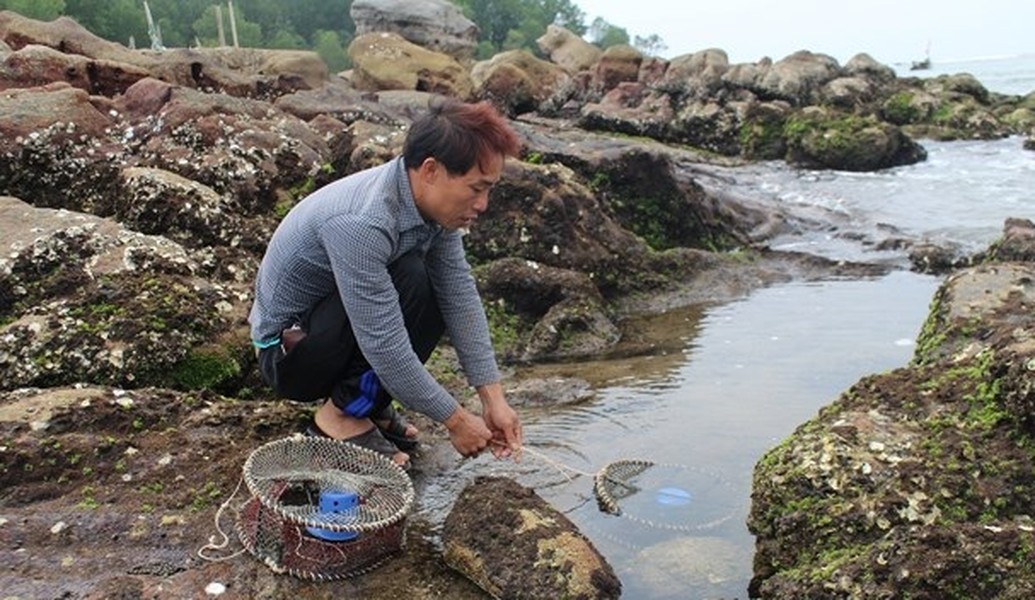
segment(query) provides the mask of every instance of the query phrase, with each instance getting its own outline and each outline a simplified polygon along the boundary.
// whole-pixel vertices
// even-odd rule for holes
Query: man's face
[[[418,201],[418,208],[424,217],[433,220],[443,227],[451,229],[469,228],[481,213],[487,209],[489,191],[500,178],[505,157],[498,155],[489,160],[479,161],[466,173],[455,176],[449,174],[444,165],[429,157],[421,167],[420,174],[426,185],[424,197]],[[482,170],[483,165],[487,171]]]

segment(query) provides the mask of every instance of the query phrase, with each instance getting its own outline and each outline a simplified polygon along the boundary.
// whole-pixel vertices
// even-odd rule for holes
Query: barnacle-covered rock
[[[449,565],[469,578],[495,598],[563,598],[572,600],[611,599],[620,597],[621,585],[612,568],[591,543],[564,514],[552,507],[532,491],[507,478],[480,477],[462,492],[446,520],[443,530],[444,558]]]

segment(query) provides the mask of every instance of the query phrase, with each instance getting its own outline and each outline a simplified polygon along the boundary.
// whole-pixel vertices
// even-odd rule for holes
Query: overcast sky
[[[867,0],[848,2],[825,0],[786,0],[777,3],[754,0],[578,0],[574,3],[585,12],[587,26],[598,16],[636,36],[659,35],[669,48],[660,54],[666,59],[708,48],[725,49],[731,62],[754,62],[766,55],[776,60],[801,49],[830,54],[842,64],[861,51],[886,64],[922,59],[929,43],[932,62],[1035,53],[1035,0]]]

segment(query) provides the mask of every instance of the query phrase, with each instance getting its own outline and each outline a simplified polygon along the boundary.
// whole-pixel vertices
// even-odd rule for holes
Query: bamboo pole
[[[235,48],[239,47],[237,30],[236,27],[236,21],[233,6],[232,0],[228,0],[228,9],[233,45]]]
[[[222,8],[219,4],[215,6],[216,14],[216,20],[218,36],[218,43],[219,47],[226,47],[226,40],[224,30]]]

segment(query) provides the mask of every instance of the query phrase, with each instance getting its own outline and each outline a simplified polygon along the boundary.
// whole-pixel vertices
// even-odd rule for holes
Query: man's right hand
[[[492,438],[492,434],[483,419],[458,405],[456,410],[443,423],[449,431],[451,443],[460,454],[466,457],[475,457],[488,446]]]

